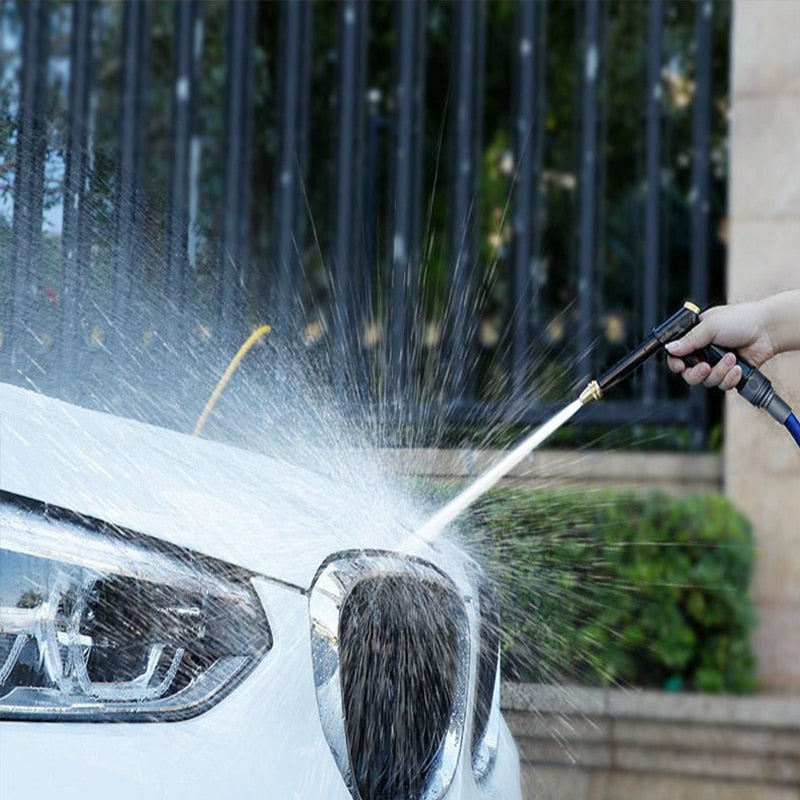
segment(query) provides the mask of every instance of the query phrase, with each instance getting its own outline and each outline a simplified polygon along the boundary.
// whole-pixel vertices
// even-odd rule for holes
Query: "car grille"
[[[440,584],[395,575],[364,579],[352,589],[342,608],[340,620],[340,655],[346,736],[353,775],[361,800],[419,799],[430,782],[431,772],[437,768],[437,754],[447,732],[455,701],[458,660],[460,600]]]
[[[463,736],[469,653],[468,624],[464,603],[449,579],[430,564],[386,554],[356,553],[328,564],[317,578],[310,599],[315,678],[322,723],[332,751],[353,797],[361,800],[435,800],[443,795],[452,780]]]

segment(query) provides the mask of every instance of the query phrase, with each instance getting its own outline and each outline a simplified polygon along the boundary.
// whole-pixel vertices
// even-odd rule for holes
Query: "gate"
[[[210,379],[256,323],[272,324],[270,345],[301,357],[359,412],[401,423],[517,424],[539,421],[688,297],[701,304],[723,298],[727,43],[731,9],[727,2],[682,2],[414,0],[410,2],[118,2],[4,2],[0,6],[3,30],[0,237],[2,280],[2,378],[90,404],[109,406],[164,422],[179,412],[187,382]],[[710,428],[706,392],[687,393],[655,362],[613,396],[584,410],[577,423],[682,425],[702,447]],[[124,408],[137,374],[170,375],[172,399]]]

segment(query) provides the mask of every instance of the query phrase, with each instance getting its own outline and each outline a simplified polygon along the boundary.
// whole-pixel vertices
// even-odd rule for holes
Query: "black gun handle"
[[[701,350],[694,352],[682,358],[689,367],[705,361],[713,367],[729,352],[730,352],[714,344],[710,344]],[[742,370],[742,378],[736,388],[740,391],[751,375],[759,370],[740,357],[736,353],[737,364]]]
[[[757,408],[764,408],[778,421],[783,425],[791,412],[789,407],[775,392],[770,381],[755,367],[737,355],[737,364],[742,368],[742,377],[736,387],[737,392]],[[683,358],[688,366],[693,366],[702,361],[706,361],[713,366],[719,362],[729,351],[712,344]]]
[[[684,362],[689,366],[693,366],[704,361],[708,363],[713,367],[730,351],[728,351],[714,344],[710,344],[701,350],[695,352],[683,357]],[[759,370],[737,355],[737,365],[741,367],[742,371],[742,377],[736,388],[740,393],[750,377]]]

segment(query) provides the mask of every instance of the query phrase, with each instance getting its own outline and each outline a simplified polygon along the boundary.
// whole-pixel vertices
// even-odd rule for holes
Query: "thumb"
[[[688,355],[709,345],[713,340],[715,333],[714,326],[707,322],[702,321],[689,331],[681,338],[666,344],[665,347],[669,354],[675,356],[680,357]]]

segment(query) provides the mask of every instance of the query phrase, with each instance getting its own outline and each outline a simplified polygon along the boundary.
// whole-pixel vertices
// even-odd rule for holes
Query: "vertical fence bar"
[[[474,339],[477,322],[472,316],[475,312],[473,290],[479,210],[479,156],[481,149],[481,103],[484,7],[482,1],[458,0],[453,9],[455,16],[455,38],[454,83],[451,124],[453,129],[453,175],[450,195],[449,256],[451,267],[448,326],[449,331],[448,398],[456,406],[468,401],[474,393],[470,384],[474,384],[472,369],[474,362]]]
[[[417,78],[415,92],[417,111],[414,121],[415,130],[413,137],[413,181],[412,192],[414,196],[411,239],[414,244],[414,257],[415,271],[412,277],[414,289],[413,303],[411,311],[411,338],[409,364],[415,418],[419,420],[424,401],[422,394],[424,381],[423,348],[424,326],[426,322],[422,290],[422,266],[424,242],[423,217],[426,206],[423,201],[426,130],[426,45],[428,5],[426,0],[417,16],[417,40],[419,44],[416,51],[417,65]]]
[[[595,223],[596,260],[594,269],[593,292],[595,300],[592,311],[595,336],[599,336],[602,326],[602,316],[605,310],[603,284],[606,273],[606,229],[609,172],[607,155],[608,151],[609,121],[608,103],[601,101],[598,105],[597,144],[597,164],[595,181],[596,208],[594,217]],[[605,65],[610,59],[610,30],[609,19],[611,11],[611,2],[602,2],[600,8],[598,42],[599,64]],[[598,97],[605,98],[610,97],[610,80],[609,69],[604,68],[598,74],[597,89]],[[593,369],[598,366],[593,361]],[[593,352],[597,352],[597,348],[593,347]]]
[[[92,89],[93,59],[92,29],[95,0],[76,0],[72,6],[72,20],[68,101],[68,127],[65,160],[61,271],[62,269],[62,304],[60,334],[61,357],[66,375],[70,377],[75,376],[82,314],[85,297],[90,254],[88,241],[89,227],[89,154],[88,150],[90,94]]]
[[[397,3],[397,34],[395,77],[395,115],[393,145],[392,251],[391,258],[390,349],[390,396],[397,402],[409,399],[409,380],[418,343],[415,336],[414,323],[419,305],[420,259],[419,231],[420,227],[420,163],[422,155],[424,85],[424,39],[426,7],[424,1]]]
[[[534,5],[539,17],[536,25],[537,39],[534,46],[537,55],[534,121],[535,125],[535,140],[533,170],[535,177],[532,208],[533,220],[532,231],[533,283],[528,328],[532,335],[536,336],[540,335],[542,326],[542,305],[540,295],[540,289],[544,282],[542,246],[545,212],[545,199],[542,179],[546,136],[545,123],[547,104],[547,82],[546,78],[547,66],[547,0],[540,0]]]
[[[579,327],[577,361],[579,378],[581,382],[589,378],[592,371],[591,348],[594,329],[594,281],[596,250],[596,233],[595,229],[597,166],[598,75],[600,66],[599,39],[599,22],[600,0],[588,0],[585,5],[583,77],[581,113],[580,198],[579,223],[578,281],[578,305]]]
[[[246,272],[249,253],[251,164],[253,87],[253,74],[257,4],[251,0],[240,0],[227,6],[228,19],[226,49],[226,68],[225,129],[223,158],[224,162],[221,231],[218,265],[218,311],[223,340],[227,345],[233,345],[242,335],[245,327],[246,305]]]
[[[202,25],[201,6],[196,0],[186,0],[175,5],[174,30],[169,179],[169,193],[166,232],[166,261],[165,288],[167,341],[174,347],[180,334],[187,304],[187,293],[191,267],[189,259],[190,191],[192,144],[195,127],[195,112],[199,99],[199,67],[201,38],[198,34],[198,26]]]
[[[225,59],[226,80],[224,118],[222,221],[221,219],[218,267],[218,300],[219,322],[224,343],[232,344],[237,335],[246,304],[245,275],[249,219],[250,177],[249,173],[251,134],[252,76],[255,21],[255,5],[249,0],[227,5],[227,25]]]
[[[544,234],[545,200],[542,178],[542,170],[544,162],[545,136],[545,117],[547,110],[547,0],[539,0],[535,7],[539,17],[536,27],[537,40],[534,46],[537,54],[536,65],[536,106],[534,112],[535,129],[536,133],[534,153],[533,172],[536,177],[533,195],[533,239],[532,243],[534,287],[531,299],[530,330],[536,335],[540,334],[542,323],[542,305],[539,291],[544,281],[542,249],[542,239]]]
[[[312,11],[312,3],[284,0],[281,10],[281,41],[279,71],[280,100],[278,160],[274,190],[274,205],[272,238],[274,287],[271,292],[270,316],[277,338],[287,340],[300,323],[300,310],[298,288],[302,265],[300,249],[301,211],[301,190],[305,176],[306,146],[308,131],[308,109],[305,100],[308,96],[310,81],[310,54]]]
[[[334,320],[332,334],[333,378],[335,387],[342,392],[363,387],[359,350],[363,291],[357,279],[363,259],[359,214],[362,179],[362,157],[361,146],[364,111],[367,4],[356,0],[346,0],[340,4],[339,15],[337,110],[337,135],[335,203],[333,226],[333,286]]]
[[[18,118],[17,122],[16,161],[14,175],[11,284],[13,293],[9,328],[11,347],[11,369],[19,369],[19,358],[30,336],[24,329],[30,325],[32,309],[31,295],[32,284],[40,274],[46,138],[46,110],[48,47],[51,6],[49,0],[32,0],[22,4],[22,66]]]
[[[365,154],[364,195],[364,224],[365,256],[364,267],[366,274],[373,277],[376,283],[379,269],[378,238],[380,207],[379,183],[381,183],[380,166],[381,140],[384,132],[389,126],[389,117],[381,113],[382,93],[379,88],[371,87],[367,93],[367,103],[364,150]],[[380,316],[380,310],[373,308],[370,316],[374,321]],[[379,298],[374,298],[376,302],[380,302]]]
[[[536,223],[536,198],[539,188],[540,176],[537,167],[537,152],[541,140],[537,91],[540,87],[538,72],[539,60],[539,3],[534,0],[526,0],[518,5],[515,30],[513,73],[515,78],[515,107],[514,128],[515,174],[513,184],[513,231],[512,252],[513,290],[511,298],[510,319],[512,335],[511,360],[511,392],[513,400],[518,401],[524,397],[527,387],[527,364],[530,354],[531,317],[533,265],[535,257],[534,231]]]
[[[114,322],[120,336],[125,337],[132,307],[142,275],[138,265],[142,259],[140,226],[144,196],[144,170],[147,121],[146,103],[151,5],[147,0],[132,0],[124,5],[121,102],[119,122],[119,141],[117,183],[115,200],[114,275]]]
[[[647,47],[646,120],[646,174],[644,264],[642,335],[648,334],[657,324],[658,308],[658,287],[660,244],[661,95],[661,74],[663,11],[661,0],[650,0]],[[657,364],[651,360],[643,366],[643,398],[646,405],[652,404],[655,399]]]
[[[691,198],[691,263],[690,284],[691,294],[695,301],[704,307],[708,301],[710,183],[711,111],[712,111],[711,86],[712,73],[711,69],[713,6],[712,0],[702,0],[696,4],[695,31],[695,82],[696,86],[693,109]],[[690,395],[691,432],[692,446],[699,450],[704,444],[708,420],[707,392],[695,392]]]

